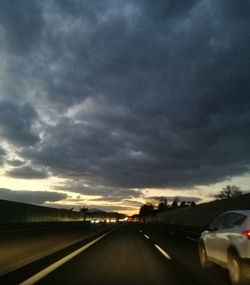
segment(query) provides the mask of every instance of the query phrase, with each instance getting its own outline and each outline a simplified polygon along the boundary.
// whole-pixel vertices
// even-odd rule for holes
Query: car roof
[[[249,216],[250,216],[250,210],[229,210],[231,211],[227,211],[222,214],[229,213],[238,213],[243,214]]]

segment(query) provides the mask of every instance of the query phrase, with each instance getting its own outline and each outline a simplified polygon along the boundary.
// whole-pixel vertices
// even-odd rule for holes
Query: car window
[[[220,216],[210,225],[209,229],[210,228],[212,230],[217,230],[215,229],[219,230],[222,229],[225,225],[226,219],[227,214],[224,214]]]
[[[235,227],[241,225],[246,218],[246,216],[242,214],[236,213],[230,213],[228,216],[228,226],[231,227]]]
[[[210,229],[213,230],[220,230],[224,229],[231,228],[238,226],[242,224],[246,217],[247,216],[237,213],[227,213],[220,216],[211,224]]]

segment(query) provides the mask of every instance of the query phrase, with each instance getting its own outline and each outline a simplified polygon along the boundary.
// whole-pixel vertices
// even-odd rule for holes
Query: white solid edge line
[[[145,238],[150,239],[149,236],[148,236],[145,234],[144,233]]]
[[[165,252],[161,247],[156,244],[153,245],[168,259],[171,260],[171,258],[168,253]]]
[[[92,241],[78,249],[61,259],[54,263],[49,266],[31,277],[19,284],[20,285],[30,285],[34,284],[56,269],[65,263],[79,254],[97,242],[101,239],[105,237],[106,235],[110,234],[113,230],[106,233],[104,234]]]

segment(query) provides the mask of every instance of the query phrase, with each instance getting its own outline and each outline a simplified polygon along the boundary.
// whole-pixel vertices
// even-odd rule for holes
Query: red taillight
[[[250,230],[247,230],[241,233],[249,239],[250,239]]]

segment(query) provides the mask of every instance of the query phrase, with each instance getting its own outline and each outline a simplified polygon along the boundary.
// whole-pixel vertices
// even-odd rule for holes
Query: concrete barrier
[[[60,209],[38,206],[24,203],[12,202],[13,201],[0,200],[0,223],[23,223],[30,222],[28,223],[38,222],[46,222],[69,221],[83,221],[83,214],[79,212],[71,211],[64,209]]]
[[[168,210],[164,212],[158,214],[152,218],[152,221],[163,223],[180,225],[189,226],[194,226],[201,227],[205,225],[209,225],[217,216],[226,211],[233,210],[250,210],[250,193],[234,198],[223,200],[219,200],[203,204],[198,205],[195,207],[180,208],[173,210]]]

